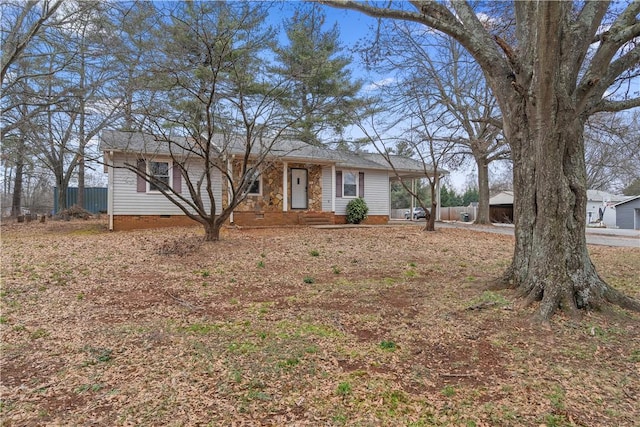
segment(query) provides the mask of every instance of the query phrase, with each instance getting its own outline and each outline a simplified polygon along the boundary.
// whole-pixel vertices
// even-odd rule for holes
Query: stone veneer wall
[[[252,212],[256,213],[279,212],[283,212],[283,163],[272,165],[262,172],[261,176],[262,182],[262,196],[248,196],[235,210],[234,215],[240,212]],[[291,196],[291,168],[296,168],[307,169],[308,173],[308,211],[322,211],[322,169],[320,165],[310,164],[290,163],[288,166],[288,185],[286,197],[288,198],[288,210],[291,210],[290,204]],[[233,168],[234,172],[234,179],[239,179],[240,162],[236,161]],[[223,201],[226,206],[226,191],[223,191]]]

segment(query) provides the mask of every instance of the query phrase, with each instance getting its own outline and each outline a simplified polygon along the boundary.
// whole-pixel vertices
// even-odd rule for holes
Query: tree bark
[[[430,189],[431,193],[431,210],[425,210],[426,216],[425,220],[426,220],[424,231],[435,231],[435,214],[437,207],[436,183],[436,179],[434,178],[429,180]]]
[[[490,217],[490,211],[489,200],[490,196],[489,189],[489,178],[488,163],[485,158],[477,158],[476,160],[478,171],[478,184],[479,200],[476,219],[475,220],[475,224],[491,224]]]
[[[211,242],[220,240],[220,227],[217,227],[213,225],[208,224],[206,225],[205,226],[205,234],[204,241]]]
[[[67,206],[66,205],[66,197],[67,189],[66,185],[58,183],[58,211],[55,213],[58,214],[69,207]]]
[[[20,152],[16,161],[15,167],[14,188],[13,186],[12,205],[11,216],[16,217],[21,214],[22,203],[22,190],[23,178],[24,160],[23,156]]]
[[[605,283],[597,273],[588,253],[585,234],[586,222],[586,168],[584,160],[583,122],[568,109],[559,108],[551,121],[543,117],[521,114],[518,120],[512,118],[511,122],[518,131],[513,136],[512,149],[514,164],[514,197],[515,249],[511,265],[503,277],[524,299],[525,306],[540,300],[540,306],[536,316],[540,321],[548,321],[557,309],[561,309],[573,315],[578,315],[578,309],[598,309],[607,301],[631,310],[640,310],[639,302],[623,295]],[[556,94],[551,105],[566,105],[566,100]]]

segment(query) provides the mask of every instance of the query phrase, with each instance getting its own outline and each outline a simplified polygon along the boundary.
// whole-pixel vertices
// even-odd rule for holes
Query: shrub
[[[347,223],[354,224],[358,224],[366,219],[368,211],[368,207],[364,199],[360,198],[357,198],[350,201],[347,205],[346,211],[347,215],[346,214]]]

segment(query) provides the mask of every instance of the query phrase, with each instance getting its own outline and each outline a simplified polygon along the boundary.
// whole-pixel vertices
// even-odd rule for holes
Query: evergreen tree
[[[442,184],[440,191],[440,199],[442,207],[447,207],[462,206],[463,202],[462,198],[456,193],[454,189],[448,189],[446,185]]]
[[[479,192],[477,187],[471,187],[467,188],[462,196],[462,205],[465,206],[469,206],[470,203],[479,201]]]
[[[285,29],[289,44],[276,50],[276,56],[280,64],[273,70],[294,83],[285,104],[292,117],[301,119],[294,129],[295,136],[305,142],[316,145],[321,145],[321,134],[325,132],[341,133],[344,127],[350,123],[350,113],[360,106],[363,102],[356,96],[362,85],[361,81],[353,80],[348,67],[352,59],[340,54],[339,31],[337,24],[327,30],[322,29],[327,18],[317,4],[309,6],[305,4],[297,7],[292,18],[285,21]]]

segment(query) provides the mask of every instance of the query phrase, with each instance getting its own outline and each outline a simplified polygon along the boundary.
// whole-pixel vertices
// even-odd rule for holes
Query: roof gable
[[[609,193],[604,191],[598,190],[587,190],[587,200],[591,201],[604,202],[618,202],[626,199],[625,195],[617,195]]]
[[[631,196],[627,199],[618,203],[617,203],[613,206],[615,207],[634,201],[640,199],[640,195],[636,195],[638,196]]]

